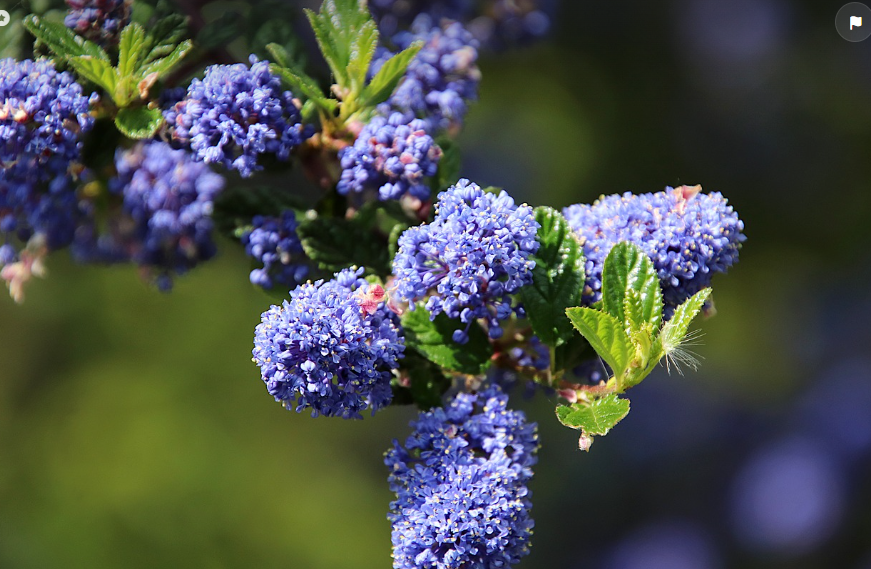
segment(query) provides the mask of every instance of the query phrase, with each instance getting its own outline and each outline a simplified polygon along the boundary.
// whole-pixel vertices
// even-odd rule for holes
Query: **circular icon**
[[[857,2],[852,2],[841,7],[836,16],[836,29],[841,37],[846,40],[852,42],[859,42],[864,40],[871,36],[871,9],[864,4]]]
[[[8,12],[4,10],[0,10],[0,27],[4,27],[9,24],[10,20],[10,16]]]

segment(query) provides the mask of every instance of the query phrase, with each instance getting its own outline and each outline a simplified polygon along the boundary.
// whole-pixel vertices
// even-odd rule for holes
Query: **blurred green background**
[[[519,567],[658,569],[756,567],[865,569],[871,565],[871,444],[838,451],[845,408],[852,409],[845,433],[865,433],[871,409],[848,400],[871,383],[865,359],[871,348],[868,231],[871,226],[871,41],[853,45],[839,38],[833,24],[840,3],[792,0],[629,0],[617,3],[565,1],[558,5],[550,41],[482,58],[481,102],[473,107],[460,142],[465,155],[463,173],[482,184],[502,186],[523,202],[563,206],[614,192],[657,192],[667,185],[696,184],[724,193],[745,221],[748,238],[740,262],[728,276],[713,280],[718,316],[703,323],[700,370],[682,375],[658,373],[630,394],[634,411],[587,455],[577,450],[577,433],[557,425],[551,400],[516,401],[539,423],[543,444],[533,489],[536,525],[533,552]],[[394,438],[405,438],[414,410],[394,407],[357,423],[287,413],[267,395],[250,355],[254,327],[271,300],[248,283],[248,262],[235,245],[225,241],[218,259],[177,280],[173,293],[164,296],[142,285],[133,269],[78,267],[59,254],[50,259],[48,279],[31,283],[24,306],[0,298],[0,568],[263,568],[280,567],[382,569],[390,566],[389,493],[381,455]],[[759,520],[741,518],[742,472],[757,453],[784,439],[802,441],[822,457],[830,476],[770,483],[772,502],[763,512],[762,540],[741,533]],[[816,386],[834,376],[858,381],[834,402],[819,394],[823,414],[803,411]],[[811,500],[818,510],[784,514],[783,524],[805,515],[808,527],[776,529],[778,507]],[[230,10],[247,10],[242,3],[213,3],[206,14],[213,19]],[[847,374],[830,371],[845,361],[856,363]]]

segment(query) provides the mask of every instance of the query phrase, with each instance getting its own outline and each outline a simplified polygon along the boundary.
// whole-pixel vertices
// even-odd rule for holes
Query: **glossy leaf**
[[[29,15],[24,20],[24,27],[41,42],[47,46],[55,55],[62,59],[69,59],[73,57],[87,56],[110,64],[110,59],[107,53],[95,43],[86,40],[62,24],[46,21],[35,15]]]
[[[150,109],[146,107],[127,107],[119,110],[115,119],[115,123],[118,129],[126,136],[133,139],[147,139],[153,136],[163,123],[163,115],[160,108]]]
[[[173,14],[162,18],[151,27],[149,29],[144,50],[145,56],[143,60],[146,64],[154,60],[165,56],[173,52],[187,31],[186,19],[180,15]]]
[[[158,77],[164,77],[177,67],[177,66],[188,53],[192,49],[193,45],[190,40],[185,40],[178,45],[166,56],[155,60],[143,66],[139,72],[139,75],[143,80],[154,74]]]
[[[585,435],[605,435],[620,421],[627,415],[630,409],[630,400],[620,398],[615,394],[610,394],[603,397],[596,399],[590,403],[579,402],[571,405],[559,405],[556,409],[558,420],[565,426],[576,429],[581,429]]]
[[[415,309],[406,311],[401,319],[407,345],[437,365],[447,370],[476,375],[483,373],[489,366],[492,353],[492,349],[486,334],[480,326],[474,323],[469,328],[469,341],[464,344],[458,344],[452,338],[454,331],[466,325],[441,313],[434,321],[430,321],[430,313],[419,303]]]
[[[584,260],[581,247],[561,213],[549,207],[538,207],[535,211],[536,219],[540,225],[537,236],[540,243],[539,251],[533,258],[536,263],[533,273],[533,282],[520,290],[521,298],[534,332],[542,342],[550,346],[562,344],[573,336],[572,327],[566,315],[566,309],[580,305],[584,283]]]
[[[658,330],[662,319],[662,296],[659,281],[650,259],[639,247],[627,242],[621,242],[613,247],[605,260],[602,278],[602,297],[604,310],[626,326],[636,330],[649,323],[651,329]],[[636,310],[630,315],[634,320],[627,319],[625,300],[629,291],[635,291],[638,295]]]
[[[131,23],[121,31],[118,47],[119,53],[117,72],[119,78],[125,78],[131,76],[138,70],[143,51],[146,46],[146,37],[145,30],[138,23]]]
[[[589,343],[596,352],[609,366],[617,377],[623,376],[635,352],[635,348],[628,337],[622,324],[612,315],[589,308],[578,307],[565,310],[571,322]]]
[[[390,274],[387,243],[379,239],[366,227],[356,220],[317,218],[313,220],[304,220],[297,230],[307,256],[314,261],[324,270],[334,272],[353,265],[363,266],[368,271],[383,275]]]
[[[117,84],[117,78],[115,69],[107,62],[87,55],[71,57],[68,61],[78,75],[100,87],[106,91],[110,96],[114,96]]]
[[[423,46],[423,41],[416,41],[404,50],[394,55],[383,64],[367,86],[362,95],[363,105],[375,106],[387,100],[393,93],[404,76],[408,66]]]

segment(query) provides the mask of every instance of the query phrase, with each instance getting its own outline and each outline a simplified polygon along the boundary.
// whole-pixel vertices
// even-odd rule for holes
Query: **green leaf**
[[[571,325],[566,316],[566,309],[580,305],[584,283],[584,260],[581,247],[561,213],[549,207],[538,207],[535,211],[536,219],[540,225],[537,235],[540,245],[539,251],[533,258],[536,263],[533,273],[533,282],[520,290],[522,301],[535,334],[547,345],[556,346],[573,337]]]
[[[187,32],[186,18],[180,15],[175,14],[171,14],[159,20],[150,28],[143,51],[146,54],[144,60],[146,64],[154,60],[165,56],[174,51],[177,45]]]
[[[393,93],[404,76],[408,66],[423,46],[423,41],[416,41],[404,50],[394,55],[383,64],[364,91],[362,97],[362,105],[373,107],[387,100]]]
[[[348,86],[355,97],[363,92],[371,62],[378,44],[379,33],[375,22],[370,18],[360,26],[353,42],[347,68],[350,82]]]
[[[559,405],[556,409],[557,418],[565,426],[576,429],[581,429],[585,435],[605,435],[620,421],[627,415],[630,409],[630,400],[620,398],[615,394],[609,394],[590,403],[576,403],[569,406]]]
[[[657,276],[649,257],[635,245],[627,242],[621,242],[614,246],[605,260],[602,279],[602,298],[604,310],[615,317],[629,329],[639,330],[647,323],[652,330],[658,330],[662,317],[662,294]],[[634,304],[632,313],[626,314],[626,299],[631,291],[638,294],[628,301]]]
[[[157,78],[165,76],[176,67],[192,48],[193,44],[190,40],[185,40],[175,47],[166,57],[158,58],[143,66],[139,72],[139,76],[144,80],[151,80],[151,75],[155,73]]]
[[[358,95],[364,85],[368,67],[377,44],[378,32],[375,23],[370,14],[365,0],[324,0],[319,13],[305,10],[322,53],[331,70],[336,81],[342,89]]]
[[[651,330],[658,330],[662,319],[662,295],[659,282],[651,261],[641,249],[629,242],[621,242],[613,247],[605,260],[602,278],[602,294],[604,310],[613,316],[628,329],[639,330],[645,324],[650,324]],[[627,316],[625,299],[630,290],[638,293],[639,298],[629,302],[637,302],[637,306],[633,307],[633,313]]]
[[[311,101],[329,114],[333,114],[339,102],[334,99],[327,98],[315,80],[298,70],[280,66],[276,64],[270,64],[270,70],[274,73],[279,75],[290,88],[295,95],[301,95],[303,99]]]
[[[453,332],[464,325],[457,320],[450,319],[443,312],[434,321],[430,321],[430,313],[419,303],[414,310],[408,310],[402,316],[401,321],[407,345],[437,365],[447,370],[474,375],[482,374],[489,367],[492,349],[486,334],[480,326],[474,323],[469,327],[469,341],[464,344],[458,344],[453,339]]]
[[[458,145],[450,139],[446,137],[440,137],[436,142],[441,149],[443,154],[438,164],[438,169],[436,177],[437,187],[439,191],[446,189],[458,181],[462,164],[462,160],[460,150]]]
[[[284,46],[274,42],[266,45],[266,49],[275,64],[280,67],[287,68],[291,68],[295,67],[293,59],[290,54]]]
[[[355,220],[328,218],[319,217],[313,220],[304,220],[298,228],[298,233],[307,256],[318,264],[322,269],[333,272],[354,265],[363,266],[368,271],[383,275],[391,273],[386,242],[378,239],[367,227]]]
[[[146,37],[145,30],[138,24],[134,22],[125,27],[121,32],[119,42],[119,56],[117,70],[118,77],[121,79],[134,75],[139,67],[141,58],[146,47]]]
[[[661,335],[662,350],[667,354],[671,353],[680,346],[686,336],[689,325],[704,305],[712,292],[712,288],[705,288],[694,295],[675,309],[673,316],[663,327]]]
[[[64,25],[46,21],[35,15],[29,15],[24,20],[24,25],[40,42],[44,44],[59,58],[68,60],[73,57],[86,56],[111,64],[108,54],[95,43],[89,41],[76,34]]]
[[[117,77],[114,69],[111,64],[103,60],[94,58],[88,55],[82,55],[69,58],[69,63],[77,73],[77,74],[105,90],[106,93],[113,97],[117,84]]]
[[[119,110],[115,120],[115,124],[119,130],[126,136],[132,139],[144,139],[151,138],[161,126],[164,120],[162,112],[160,108],[151,109],[144,107],[127,107]]]
[[[590,308],[577,307],[565,310],[571,322],[590,344],[600,357],[609,365],[616,377],[623,376],[630,362],[635,354],[635,348],[627,335],[623,326],[616,318],[606,312],[600,312]]]

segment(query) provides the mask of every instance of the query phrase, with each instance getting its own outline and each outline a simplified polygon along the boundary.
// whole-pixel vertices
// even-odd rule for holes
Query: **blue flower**
[[[92,128],[94,119],[88,114],[90,105],[97,100],[96,95],[85,97],[80,86],[68,72],[57,72],[50,61],[1,59],[0,64],[0,177],[0,243],[6,242],[0,266],[17,261],[24,243],[36,236],[49,251],[70,245],[76,226],[83,214],[75,190],[75,183],[83,169],[81,162],[81,133]]]
[[[404,78],[388,101],[379,108],[384,114],[390,109],[408,113],[427,122],[429,132],[461,127],[468,108],[468,102],[476,100],[481,74],[476,64],[478,43],[460,23],[445,21],[441,26],[434,24],[430,16],[422,15],[416,19],[410,31],[400,33],[393,37],[393,42],[400,50],[408,47],[415,41],[423,41],[424,45],[409,65]],[[381,47],[373,63],[372,74],[376,73],[380,67],[393,53]]]
[[[662,285],[666,319],[670,317],[675,307],[700,290],[709,286],[714,273],[724,273],[737,261],[742,242],[744,225],[726,199],[720,193],[700,194],[701,186],[681,186],[653,194],[630,194],[603,196],[592,205],[578,204],[565,209],[564,214],[583,245],[586,264],[585,304],[591,304],[601,299],[601,278],[604,259],[617,242],[628,241],[640,247],[652,260]]]
[[[496,339],[503,334],[498,322],[509,317],[513,312],[511,295],[531,281],[535,262],[529,258],[537,252],[539,245],[536,236],[539,225],[535,220],[532,208],[525,205],[517,206],[512,198],[504,191],[497,195],[485,192],[477,185],[464,179],[440,194],[433,223],[410,228],[401,235],[398,242],[399,248],[393,262],[397,296],[412,303],[429,296],[425,306],[434,319],[441,311],[467,325],[465,330],[456,330],[454,340],[463,343],[467,340],[468,325],[482,317],[488,321],[490,336]]]
[[[250,274],[251,283],[270,290],[276,284],[294,288],[307,277],[309,270],[307,265],[298,261],[303,255],[303,249],[296,231],[298,225],[294,213],[288,210],[282,213],[281,217],[273,217],[255,216],[252,221],[252,228],[241,235],[241,241],[248,256],[258,261],[263,267],[252,270]]]
[[[215,196],[223,189],[224,181],[220,175],[213,173],[205,164],[195,161],[185,150],[174,150],[167,143],[154,141],[139,144],[130,150],[116,152],[117,177],[109,181],[112,191],[123,194],[123,210],[133,221],[128,233],[120,238],[129,250],[133,259],[156,276],[158,286],[165,290],[171,288],[171,274],[183,274],[199,263],[214,256],[216,248],[212,238],[213,226],[211,215]]]
[[[428,133],[424,121],[408,118],[401,113],[392,113],[387,117],[375,116],[363,129],[352,146],[344,148],[340,153],[342,172],[337,188],[340,194],[359,193],[367,189],[378,190],[380,200],[397,199],[407,193],[421,200],[429,199],[430,190],[424,178],[435,175],[442,152]]]
[[[393,524],[392,534],[394,567],[398,569],[432,568],[503,567],[516,563],[529,552],[530,540],[534,523],[530,516],[531,495],[525,485],[531,477],[538,447],[537,426],[526,421],[524,413],[507,409],[507,397],[498,386],[493,385],[476,394],[460,393],[445,407],[421,413],[417,421],[410,423],[414,430],[402,447],[397,440],[385,456],[385,464],[390,468],[389,485],[398,498],[391,503],[388,517]]]
[[[173,139],[189,146],[197,159],[210,163],[219,163],[228,168],[237,170],[246,178],[263,167],[256,163],[261,154],[272,154],[283,161],[288,159],[290,151],[311,135],[312,131],[300,123],[299,105],[290,91],[282,90],[280,79],[269,72],[269,61],[260,61],[252,54],[250,68],[244,64],[214,65],[207,68],[203,80],[194,79],[188,88],[186,97],[164,113],[172,131]]]
[[[361,418],[360,411],[371,408],[373,413],[389,404],[392,398],[390,383],[391,371],[396,368],[405,348],[397,317],[383,304],[384,290],[378,285],[371,285],[361,278],[362,270],[347,269],[335,274],[333,280],[302,284],[291,292],[291,299],[264,312],[255,331],[253,361],[260,367],[262,379],[271,395],[289,409],[294,408],[298,412],[310,407],[312,415],[339,416],[346,418]]]
[[[420,14],[426,14],[435,22],[445,18],[464,22],[482,46],[492,49],[499,49],[539,39],[547,34],[551,26],[551,21],[556,4],[555,0],[395,0],[370,0],[369,4],[383,34],[390,35],[407,26]]]
[[[64,24],[80,35],[103,46],[117,44],[121,30],[130,23],[132,0],[65,0],[70,9],[64,20]]]

